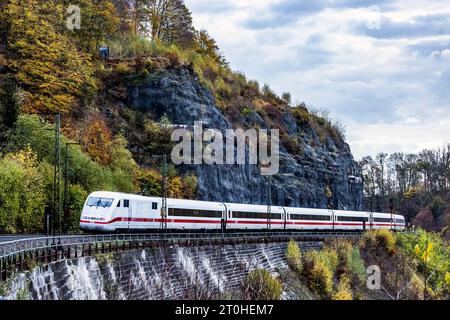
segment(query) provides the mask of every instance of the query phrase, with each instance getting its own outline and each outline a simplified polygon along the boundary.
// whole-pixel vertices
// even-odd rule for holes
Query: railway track
[[[123,242],[162,243],[202,243],[226,241],[232,243],[239,243],[265,241],[269,242],[284,241],[291,239],[291,238],[299,241],[323,241],[327,238],[336,237],[352,237],[359,236],[361,233],[349,232],[257,232],[235,233],[194,233],[155,233],[135,234],[81,235],[59,236],[51,236],[53,237],[27,235],[19,236],[6,236],[0,237],[0,258],[5,258],[12,255],[40,250],[51,249],[60,249],[66,247],[74,247],[89,244],[105,244]]]
[[[36,234],[32,234],[34,235],[0,235],[0,244],[3,243],[13,241],[28,239],[39,238],[46,237],[46,235]]]

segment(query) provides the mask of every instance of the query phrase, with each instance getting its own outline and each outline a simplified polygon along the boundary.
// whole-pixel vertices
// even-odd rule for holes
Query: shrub
[[[6,157],[0,160],[0,233],[39,233],[43,231],[44,210],[46,206],[46,201],[45,186],[48,182],[40,169],[36,153],[29,146],[26,149],[12,154],[7,154]]]
[[[138,181],[140,187],[140,191],[145,195],[150,196],[161,196],[162,192],[162,178],[161,174],[157,171],[153,169],[142,169],[139,174]]]
[[[307,109],[303,107],[297,106],[291,110],[293,116],[296,120],[298,126],[301,126],[309,123],[311,119],[311,116]]]
[[[288,245],[285,256],[288,262],[288,264],[293,270],[297,271],[301,271],[301,252],[297,243],[296,243],[292,238],[288,244]]]
[[[335,300],[352,300],[353,296],[350,285],[350,279],[345,275],[343,275],[340,279],[335,293],[333,294],[332,299]]]
[[[345,273],[349,273],[351,269],[350,267],[350,263],[352,256],[352,251],[353,247],[351,242],[345,239],[334,239],[328,243],[327,243],[326,247],[327,247],[333,250],[337,253],[338,260],[337,265],[337,271],[338,275]]]
[[[300,146],[297,137],[293,136],[283,135],[281,138],[281,142],[282,144],[286,149],[289,153],[294,154],[298,153],[300,149]]]
[[[437,196],[435,196],[432,200],[430,207],[433,217],[436,218],[443,214],[446,204],[442,199],[441,197]]]
[[[367,251],[376,253],[380,253],[382,252],[387,254],[390,256],[394,254],[396,249],[396,240],[392,232],[386,229],[381,229],[377,230],[371,230],[365,233],[362,238],[360,244],[361,248],[365,249]]]
[[[128,64],[130,63],[122,62],[116,66],[115,70],[118,74],[123,76],[124,75],[132,74],[134,72],[133,68]]]
[[[281,282],[268,271],[264,269],[255,269],[248,274],[246,279],[245,279],[243,292],[246,299],[251,300],[279,300],[281,296],[283,288]]]
[[[331,294],[333,287],[333,273],[330,267],[325,262],[321,257],[319,252],[315,251],[308,251],[305,256],[303,268],[303,274],[307,282],[308,287],[315,293],[322,296],[327,297]]]
[[[359,248],[355,247],[353,247],[351,252],[349,264],[349,270],[356,276],[358,280],[362,283],[365,281],[366,277],[366,271],[365,266],[360,254]]]
[[[64,228],[65,232],[70,233],[75,233],[79,232],[79,225],[80,215],[88,194],[80,185],[76,184],[68,186],[68,199],[66,199],[67,205],[66,211],[64,213]]]
[[[252,112],[252,110],[250,108],[246,107],[245,107],[241,110],[241,114],[245,117],[249,116]]]
[[[184,198],[189,199],[196,199],[197,197],[198,179],[196,175],[192,173],[190,173],[184,177],[183,185],[184,189],[183,192],[184,194]]]
[[[428,287],[433,289],[428,293],[435,296],[435,297],[444,299],[449,297],[450,291],[450,261],[448,258],[450,255],[450,248],[443,238],[439,234],[435,233],[427,232],[421,229],[417,229],[416,234],[410,234],[400,233],[396,235],[399,248],[415,258],[413,259],[417,264],[418,270],[424,278],[427,274],[428,282]]]

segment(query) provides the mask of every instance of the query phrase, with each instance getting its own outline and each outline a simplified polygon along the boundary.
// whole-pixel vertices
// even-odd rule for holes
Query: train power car
[[[365,212],[273,206],[268,211],[268,206],[230,203],[199,201],[176,199],[167,199],[167,215],[163,220],[164,214],[163,201],[162,197],[148,197],[121,193],[100,191],[90,194],[85,203],[80,220],[80,228],[85,231],[98,232],[110,232],[149,231],[161,229],[162,223],[166,222],[168,230],[181,230],[190,231],[200,230],[209,231],[270,230],[279,231],[312,230],[323,231],[330,230],[357,231],[382,228],[400,231],[405,229],[405,220],[403,216],[386,213]]]

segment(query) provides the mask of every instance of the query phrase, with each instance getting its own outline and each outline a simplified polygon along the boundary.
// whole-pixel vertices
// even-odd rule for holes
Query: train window
[[[389,218],[374,218],[374,222],[379,222],[390,223],[391,221],[391,219]]]
[[[344,221],[361,222],[368,222],[368,218],[366,217],[345,216],[338,216],[337,219],[339,221]]]
[[[236,218],[259,219],[267,219],[267,212],[245,212],[235,211],[233,216]],[[278,219],[278,220],[282,219],[282,215],[278,213],[271,213],[271,219]]]
[[[117,206],[118,208],[121,207],[121,201],[119,199]]]
[[[152,205],[152,209],[154,210],[158,209],[158,203],[157,202],[153,202]]]
[[[111,207],[114,200],[114,199],[107,198],[91,197],[88,199],[87,206],[93,206],[107,208],[107,207]]]
[[[169,208],[168,211],[168,215],[171,216],[180,216],[199,217],[220,218],[222,217],[222,211],[209,210],[189,209]]]
[[[331,220],[331,216],[327,215],[313,215],[295,214],[290,214],[290,219],[293,220],[308,220],[325,221],[329,221]]]
[[[129,200],[123,200],[124,202],[123,207],[128,208],[129,208]]]

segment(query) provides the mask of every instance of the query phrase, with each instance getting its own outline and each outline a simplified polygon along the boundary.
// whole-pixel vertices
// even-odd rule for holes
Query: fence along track
[[[47,264],[61,260],[106,253],[173,245],[188,246],[220,245],[233,244],[283,242],[293,239],[299,241],[323,241],[328,238],[339,237],[359,237],[362,233],[338,232],[266,232],[250,233],[225,233],[221,234],[209,233],[157,233],[135,234],[87,235],[63,236],[28,238],[0,243],[0,281],[4,281],[17,272],[26,270],[38,263]]]

